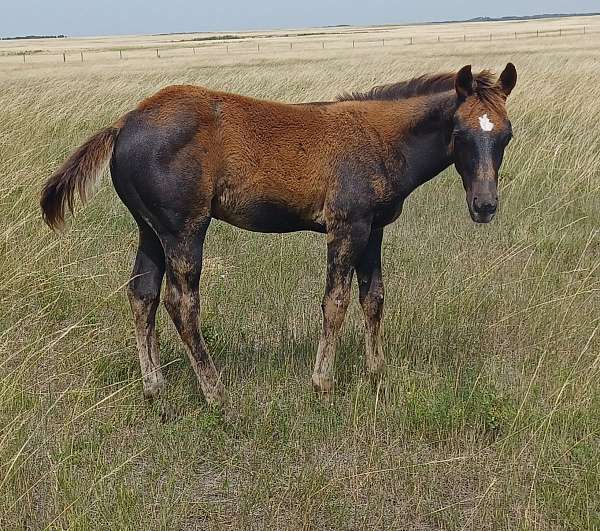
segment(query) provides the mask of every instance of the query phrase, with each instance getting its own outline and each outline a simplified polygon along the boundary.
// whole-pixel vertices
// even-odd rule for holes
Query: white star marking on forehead
[[[488,132],[493,130],[494,129],[494,125],[489,119],[488,115],[484,114],[483,116],[479,117],[479,120],[480,126],[482,130]]]

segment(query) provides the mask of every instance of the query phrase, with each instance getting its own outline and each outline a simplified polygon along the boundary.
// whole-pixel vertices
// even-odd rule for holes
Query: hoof
[[[385,359],[382,354],[378,356],[367,356],[366,365],[366,370],[372,380],[377,378],[381,379],[385,371]]]
[[[168,403],[163,403],[165,404],[161,404],[160,413],[161,423],[164,424],[174,421],[178,419],[180,415],[174,407],[174,406]]]
[[[230,425],[234,425],[240,423],[243,419],[243,418],[239,410],[233,409],[230,404],[227,408],[221,408],[222,416],[223,420]]]
[[[228,424],[232,425],[238,423],[241,419],[239,411],[233,409],[232,405],[227,392],[223,385],[219,384],[218,386],[214,387],[211,393],[205,394],[206,401],[210,408],[214,408],[214,410],[218,411],[224,421]]]
[[[143,394],[146,399],[155,399],[159,397],[164,390],[165,386],[165,382],[162,376],[159,378],[154,378],[150,381],[143,381]]]
[[[312,376],[312,382],[313,388],[317,394],[325,396],[329,396],[333,393],[334,387],[334,382],[332,378],[315,372]]]
[[[376,393],[382,397],[386,396],[386,391],[385,372],[381,366],[381,369],[373,372],[369,371],[368,376],[369,382],[374,393]]]
[[[377,375],[371,375],[370,380],[371,387],[374,393],[378,395],[382,398],[386,397],[387,392],[387,388],[386,383],[382,375],[381,374]]]
[[[202,390],[207,403],[211,406],[217,407],[223,410],[223,411],[227,411],[230,406],[230,401],[228,395],[224,385],[219,382],[218,384],[213,387],[209,389],[203,388]]]
[[[385,372],[383,368],[381,370],[373,371],[367,371],[368,377],[371,382],[376,383],[380,382],[380,381],[384,380],[385,374]]]

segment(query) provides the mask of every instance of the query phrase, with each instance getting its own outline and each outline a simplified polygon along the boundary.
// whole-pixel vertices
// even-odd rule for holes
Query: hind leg
[[[371,377],[377,378],[383,372],[385,363],[381,339],[381,325],[384,302],[384,287],[381,269],[381,247],[383,232],[382,228],[372,230],[366,248],[356,267],[359,290],[359,300],[364,313],[366,333],[366,365],[368,373]]]
[[[188,356],[207,402],[211,404],[226,405],[228,400],[220,377],[209,354],[198,322],[200,310],[199,283],[202,266],[203,245],[210,218],[206,217],[190,225],[176,237],[170,236],[163,240],[166,258],[166,274],[167,280],[165,296],[165,305],[186,347]]]
[[[128,295],[134,319],[137,345],[142,375],[144,395],[148,398],[156,398],[164,387],[164,379],[160,366],[158,337],[155,325],[155,318],[160,296],[160,290],[165,268],[164,253],[160,242],[152,229],[142,222],[138,222],[139,230],[139,245],[131,278],[128,287]]]

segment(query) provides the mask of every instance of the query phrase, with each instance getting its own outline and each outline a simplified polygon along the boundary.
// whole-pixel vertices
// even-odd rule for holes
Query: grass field
[[[211,53],[62,64],[0,61],[0,529],[600,529],[600,98],[600,32],[586,35],[475,42],[424,43],[401,47],[282,50],[274,46],[258,54]],[[41,221],[37,205],[40,185],[73,148],[159,88],[172,83],[193,83],[259,97],[293,101],[330,99],[340,92],[471,64],[497,70],[514,61],[521,77],[508,105],[515,133],[502,170],[500,213],[491,225],[477,226],[470,221],[460,180],[453,168],[415,192],[384,239],[384,275],[386,282],[385,346],[388,365],[385,396],[375,393],[364,377],[362,314],[353,302],[342,333],[337,358],[337,392],[331,405],[315,398],[309,382],[319,334],[326,240],[317,234],[259,235],[214,222],[209,233],[202,284],[204,334],[223,373],[238,417],[229,421],[203,403],[182,345],[163,308],[158,317],[168,389],[159,403],[144,402],[125,287],[138,241],[134,224],[106,178],[100,191],[61,238],[50,233]],[[410,30],[417,36],[435,31],[425,26]],[[459,34],[473,26],[444,29]],[[536,20],[537,27],[557,23]]]

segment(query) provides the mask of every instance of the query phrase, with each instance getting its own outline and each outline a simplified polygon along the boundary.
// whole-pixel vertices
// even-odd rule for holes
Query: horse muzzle
[[[489,223],[495,216],[498,206],[498,201],[497,190],[495,182],[486,181],[475,183],[467,198],[471,218],[477,223]]]

